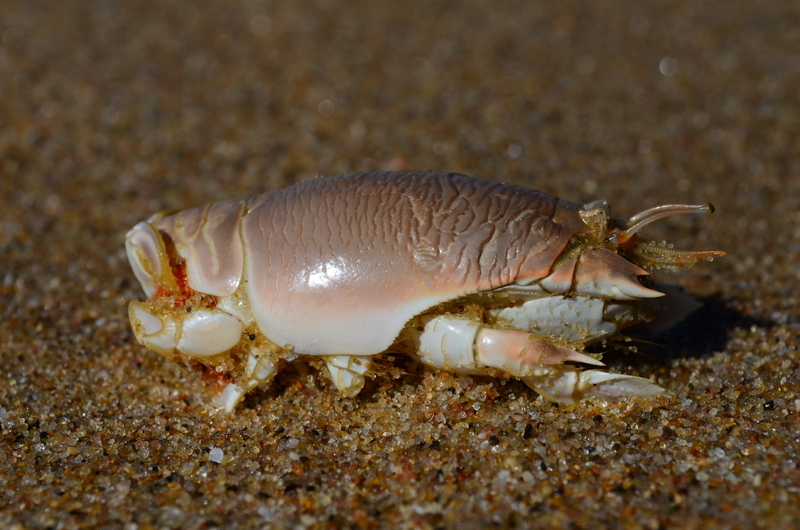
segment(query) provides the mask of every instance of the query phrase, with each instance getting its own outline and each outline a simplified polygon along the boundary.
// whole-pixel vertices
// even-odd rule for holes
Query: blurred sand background
[[[796,1],[711,3],[698,1],[432,2],[351,1],[59,2],[0,0],[0,528],[420,527],[667,528],[784,528],[797,525],[800,480],[798,465],[800,278],[800,7]],[[211,414],[203,382],[136,344],[129,329],[125,305],[142,294],[127,264],[122,243],[126,230],[152,213],[276,189],[318,175],[372,169],[453,171],[530,186],[579,203],[606,197],[620,217],[657,204],[714,202],[717,215],[660,221],[646,232],[686,248],[722,248],[731,255],[666,278],[706,301],[704,308],[653,346],[606,356],[612,368],[658,380],[675,397],[615,404],[584,403],[570,408],[547,403],[519,382],[431,373],[397,358],[405,378],[375,378],[357,399],[341,399],[323,376],[287,369],[269,390],[255,393],[229,418]]]

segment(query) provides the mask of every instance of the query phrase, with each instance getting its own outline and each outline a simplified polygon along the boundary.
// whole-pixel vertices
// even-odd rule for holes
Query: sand
[[[509,2],[202,2],[51,2],[2,0],[0,9],[0,528],[458,528],[481,527],[608,528],[784,528],[797,525],[800,472],[798,465],[800,285],[800,11],[796,2]],[[672,393],[657,399],[555,406],[516,381],[431,372],[399,357],[392,361],[397,375],[376,377],[355,400],[339,396],[324,375],[301,366],[284,370],[271,388],[251,394],[232,416],[214,414],[203,381],[136,344],[127,321],[126,304],[143,296],[124,255],[124,232],[155,212],[268,191],[316,176],[371,169],[454,171],[533,187],[578,203],[604,197],[622,218],[661,203],[715,203],[715,216],[676,218],[648,227],[647,234],[685,248],[720,248],[730,256],[662,277],[704,301],[704,307],[652,345],[605,356],[612,369],[654,379]]]

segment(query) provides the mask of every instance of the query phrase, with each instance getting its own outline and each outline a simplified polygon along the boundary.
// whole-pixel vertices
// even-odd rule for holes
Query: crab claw
[[[173,318],[161,318],[148,311],[146,303],[132,301],[129,306],[129,318],[137,341],[144,346],[172,359],[174,350],[177,345],[178,326]]]
[[[582,371],[574,366],[562,365],[552,369],[547,373],[520,378],[530,387],[551,401],[567,404],[571,404],[586,398],[599,398],[612,401],[621,400],[632,397],[650,397],[664,393],[665,389],[648,379],[622,374],[614,374],[599,370]]]
[[[158,316],[149,310],[146,303],[135,301],[129,305],[129,315],[135,335],[139,343],[171,359],[176,350],[192,358],[203,358],[226,352],[236,346],[241,339],[244,326],[240,320],[226,312],[218,309],[205,309],[194,311],[180,323],[170,316]]]

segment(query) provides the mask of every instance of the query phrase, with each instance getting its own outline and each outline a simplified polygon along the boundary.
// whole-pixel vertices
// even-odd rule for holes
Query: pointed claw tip
[[[623,374],[616,374],[594,370],[582,373],[583,381],[592,385],[585,395],[595,397],[614,400],[635,397],[651,397],[663,394],[666,390],[655,382],[645,378]]]
[[[572,351],[564,360],[568,360],[596,366],[607,366],[599,360],[592,357],[588,355],[578,352]]]

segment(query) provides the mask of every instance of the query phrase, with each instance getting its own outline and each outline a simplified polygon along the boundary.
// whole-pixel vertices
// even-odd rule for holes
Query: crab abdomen
[[[261,331],[275,343],[306,355],[373,355],[388,349],[410,318],[440,303],[463,295],[494,289],[521,279],[530,281],[545,277],[574,234],[587,230],[578,213],[578,206],[539,192],[505,184],[472,179],[458,174],[412,173],[362,173],[312,180],[289,188],[250,199],[241,224],[246,290],[254,317]]]

